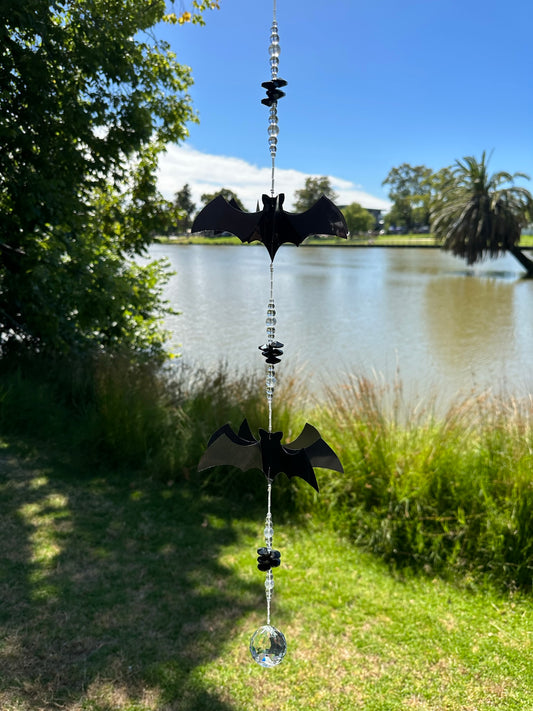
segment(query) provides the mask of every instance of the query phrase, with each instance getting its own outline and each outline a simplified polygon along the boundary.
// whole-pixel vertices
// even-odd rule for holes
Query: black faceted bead
[[[267,91],[267,98],[261,100],[261,103],[269,107],[270,107],[281,98],[285,96],[284,92],[280,90],[280,87],[283,87],[287,85],[286,81],[282,79],[276,79],[271,81],[263,82],[262,85]]]
[[[262,547],[256,550],[259,555],[257,559],[258,563],[257,568],[262,571],[265,572],[269,570],[273,567],[279,567],[280,563],[280,559],[281,555],[279,551],[275,550],[269,550],[265,547]]]
[[[259,350],[261,350],[262,354],[266,359],[266,362],[270,364],[275,364],[280,362],[279,356],[283,355],[283,351],[279,348],[283,346],[283,344],[279,342],[274,342],[260,346],[259,345]]]

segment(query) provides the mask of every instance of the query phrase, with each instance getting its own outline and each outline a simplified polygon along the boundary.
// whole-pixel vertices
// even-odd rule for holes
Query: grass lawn
[[[347,240],[333,237],[308,238],[304,244],[309,245],[357,247],[365,246],[435,246],[434,237],[430,234],[407,234],[403,235],[382,235],[374,237],[358,237]],[[199,235],[188,235],[177,237],[158,237],[157,242],[176,244],[233,245],[242,244],[238,237],[230,236],[206,237]],[[533,248],[533,235],[523,235],[518,245],[522,248]]]
[[[254,664],[247,649],[251,633],[265,621],[264,575],[255,568],[255,549],[262,544],[264,510],[255,511],[248,501],[233,501],[201,494],[196,487],[74,472],[68,461],[57,463],[21,458],[6,442],[0,449],[0,531],[2,543],[0,570],[0,708],[4,711],[259,711],[432,709],[436,710],[533,709],[533,599],[515,594],[503,596],[464,581],[458,586],[438,579],[394,576],[385,566],[341,540],[310,517],[298,525],[282,521],[281,511],[274,509],[275,545],[282,553],[282,566],[276,571],[272,621],[287,636],[288,652],[282,665],[268,670]],[[262,475],[251,473],[262,487]]]

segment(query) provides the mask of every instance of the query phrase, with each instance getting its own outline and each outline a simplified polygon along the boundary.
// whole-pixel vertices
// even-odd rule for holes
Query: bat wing
[[[347,239],[348,231],[345,219],[340,210],[326,196],[322,195],[316,203],[306,211],[300,214],[284,212],[285,218],[299,238],[299,245],[308,235],[320,234],[335,235]]]
[[[319,467],[334,470],[342,473],[344,469],[339,459],[333,450],[322,438],[318,430],[307,423],[298,438],[292,442],[284,445],[284,449],[289,450],[295,450],[304,449],[313,467]]]
[[[287,461],[292,462],[304,472],[304,477],[297,469],[293,475],[300,476],[307,481],[318,491],[318,485],[314,471],[314,467],[318,467],[343,472],[342,464],[333,450],[322,438],[317,429],[307,423],[304,428],[296,440],[283,446],[284,450],[291,459]]]
[[[282,470],[290,478],[297,476],[301,478],[308,483],[319,493],[318,484],[314,470],[309,458],[307,455],[306,450],[302,449],[294,451],[283,447],[283,454],[281,458],[282,462]]]
[[[191,229],[192,233],[209,230],[230,232],[236,236],[243,242],[250,242],[260,238],[258,230],[258,225],[262,217],[263,212],[250,213],[244,212],[235,205],[230,204],[223,196],[219,195],[206,205],[195,218]]]
[[[256,468],[262,470],[262,461],[260,443],[252,437],[246,419],[241,426],[238,434],[235,433],[229,424],[224,425],[211,436],[206,450],[200,459],[198,467],[199,471],[218,465],[227,465],[234,466],[244,471]],[[246,436],[250,432],[250,439]]]

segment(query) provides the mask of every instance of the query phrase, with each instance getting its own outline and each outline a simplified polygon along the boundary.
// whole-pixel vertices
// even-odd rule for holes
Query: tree
[[[405,163],[397,167],[393,167],[381,185],[390,185],[389,197],[394,204],[389,215],[388,222],[397,226],[404,226],[409,233],[415,226],[429,226],[429,219],[432,171],[424,165],[414,166]]]
[[[177,18],[165,15],[165,0],[142,3],[131,0],[26,0],[7,0],[0,10],[0,210],[0,348],[20,347],[65,354],[118,345],[146,347],[147,341],[137,334],[145,326],[156,340],[151,316],[163,309],[158,280],[161,270],[152,265],[145,268],[134,266],[132,259],[142,253],[164,212],[164,203],[155,186],[156,158],[167,142],[181,142],[187,135],[186,123],[195,119],[188,90],[192,82],[190,70],[177,62],[167,43],[154,39],[150,29],[160,21],[201,21],[202,10],[215,3],[195,3],[198,12]]]
[[[339,199],[332,187],[328,177],[323,176],[321,177],[310,177],[306,178],[304,188],[295,191],[294,200],[294,212],[303,212],[312,207],[319,198],[324,195],[335,203]]]
[[[374,228],[376,221],[375,217],[371,213],[356,202],[355,202],[342,209],[350,234],[353,235],[360,233],[366,233]]]
[[[175,193],[175,197],[173,207],[177,214],[175,226],[178,232],[183,234],[189,230],[192,224],[192,217],[196,210],[196,204],[192,201],[191,190],[189,184],[185,184],[181,190]]]
[[[449,178],[442,188],[440,195],[433,203],[431,212],[432,230],[444,248],[465,259],[470,265],[488,256],[492,258],[508,251],[523,265],[529,275],[533,276],[533,262],[518,247],[522,227],[526,224],[533,205],[532,196],[527,189],[514,185],[516,178],[529,179],[525,174],[501,172],[489,174],[486,154],[484,151],[479,162],[472,155],[458,160],[450,170]]]
[[[214,199],[219,195],[226,199],[229,202],[233,201],[239,209],[244,210],[244,206],[236,194],[231,189],[223,188],[218,191],[213,193],[205,193],[201,195],[202,207],[206,205]]]

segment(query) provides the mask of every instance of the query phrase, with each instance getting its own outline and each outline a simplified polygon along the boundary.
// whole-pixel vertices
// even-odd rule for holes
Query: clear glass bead
[[[264,585],[266,590],[271,590],[273,589],[275,585],[274,578],[272,572],[273,571],[268,571],[267,575],[266,576]]]
[[[267,330],[267,335],[272,337],[272,339],[275,335],[275,328],[273,327],[268,327]]]
[[[266,325],[269,326],[275,326],[277,322],[276,318],[272,316],[268,316],[266,320]]]
[[[287,648],[286,640],[282,632],[270,625],[264,625],[256,630],[251,639],[250,644],[250,651],[252,656],[256,663],[263,667],[273,667],[277,665],[282,661],[286,654]]]
[[[279,66],[279,58],[274,56],[270,58],[270,61],[271,69],[276,68],[276,70]]]
[[[279,35],[277,31],[277,27],[272,26],[272,31],[270,37],[270,42],[273,44],[279,44]]]
[[[270,124],[268,128],[268,132],[269,136],[275,136],[279,135],[279,126],[276,124]]]
[[[275,137],[269,137],[268,143],[269,143],[271,152],[272,151],[276,151],[276,146],[278,142],[278,139]]]
[[[279,57],[281,49],[279,43],[272,43],[269,47],[269,53],[271,57]]]
[[[274,376],[268,375],[266,379],[266,383],[267,387],[271,387],[274,388],[274,387],[276,384],[276,379]]]
[[[271,542],[272,538],[273,538],[274,532],[273,527],[267,524],[264,529],[264,536],[266,543]]]
[[[273,377],[275,373],[275,365],[273,364],[269,364],[267,369],[267,373],[271,376]]]

